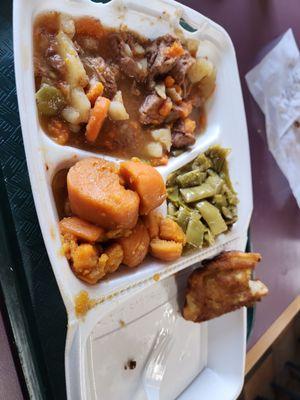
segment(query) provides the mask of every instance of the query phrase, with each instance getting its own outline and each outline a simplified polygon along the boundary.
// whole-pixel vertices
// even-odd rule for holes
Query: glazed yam
[[[183,248],[183,247],[182,243],[178,243],[174,241],[168,240],[164,240],[157,238],[151,240],[150,245],[150,251],[151,255],[163,261],[173,261],[177,259],[181,256]]]
[[[148,252],[149,245],[150,239],[149,234],[142,220],[139,220],[137,224],[133,230],[130,236],[123,238],[118,239],[118,242],[122,247],[124,253],[123,264],[127,265],[127,266],[132,268],[138,266],[143,261],[146,256]]]
[[[77,217],[73,216],[74,217],[67,217],[62,219],[59,223],[59,227],[62,234],[69,233],[75,236],[79,239],[81,239],[91,243],[104,240],[105,236],[105,232],[102,228],[95,225],[89,223]]]
[[[161,221],[163,217],[162,216],[158,211],[152,210],[154,211],[149,212],[149,214],[143,217],[143,221],[148,231],[150,238],[151,239],[156,238],[159,236],[160,226]]]
[[[107,262],[106,260],[105,271],[107,273],[111,273],[117,270],[122,262],[123,261],[124,253],[121,245],[117,243],[112,243],[105,251],[105,253],[108,257]]]
[[[174,221],[170,218],[165,218],[161,220],[160,225],[160,231],[159,236],[160,238],[165,240],[177,242],[183,244],[184,246],[186,242],[186,238],[184,233],[181,227]]]
[[[105,273],[105,263],[100,263],[98,251],[94,245],[88,244],[81,244],[76,249],[73,254],[73,262],[72,267],[74,272],[78,278],[90,284],[94,284],[104,277]]]
[[[120,182],[118,174],[117,168],[114,164],[103,159],[91,157],[78,161],[69,171],[67,177],[67,185],[70,204],[71,209],[74,214],[85,220],[98,225],[105,229],[130,229],[135,226],[138,218],[139,200],[139,196],[131,190],[127,190]]]
[[[146,215],[153,210],[162,204],[166,197],[166,188],[163,179],[157,170],[151,166],[138,161],[126,161],[121,163],[120,168],[120,174],[129,188],[137,192],[140,198],[140,207],[139,211],[141,215]]]

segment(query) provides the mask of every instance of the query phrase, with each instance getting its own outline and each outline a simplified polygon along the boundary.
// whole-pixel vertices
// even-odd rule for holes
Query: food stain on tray
[[[74,300],[75,300],[75,312],[77,316],[78,317],[82,317],[86,315],[89,310],[95,306],[96,302],[95,300],[91,300],[87,291],[80,291]]]

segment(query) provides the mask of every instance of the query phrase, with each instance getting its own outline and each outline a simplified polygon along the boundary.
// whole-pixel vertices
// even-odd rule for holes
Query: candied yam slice
[[[122,262],[123,261],[124,253],[121,245],[117,243],[112,243],[105,251],[105,253],[108,257],[105,267],[105,268],[106,273],[111,273],[117,270]]]
[[[133,230],[130,236],[123,238],[118,239],[118,242],[122,247],[124,253],[123,264],[124,264],[131,268],[139,265],[143,261],[146,256],[148,252],[149,245],[150,239],[147,229],[144,224],[140,219],[137,224]]]
[[[98,225],[103,228],[111,230],[116,229],[130,229],[135,226],[138,218],[139,200],[139,196],[131,190],[127,190],[120,182],[116,165],[103,159],[91,157],[78,161],[69,171],[67,177],[67,184],[70,206],[73,213],[79,217],[85,220]]]
[[[59,227],[62,234],[69,233],[75,236],[79,239],[81,239],[91,243],[104,240],[105,232],[103,228],[99,227],[74,216],[68,217],[62,219],[59,223]]]
[[[78,278],[90,284],[94,284],[98,282],[105,274],[104,268],[105,264],[100,266],[99,262],[99,258],[98,251],[96,247],[90,244],[80,244],[77,248],[73,253],[72,260],[73,260],[72,267],[75,274]]]
[[[120,174],[129,188],[137,192],[140,198],[140,209],[139,211],[141,215],[147,215],[148,213],[162,204],[166,197],[166,188],[163,179],[157,170],[151,166],[139,161],[126,161],[121,163],[120,168]]]
[[[161,221],[163,217],[162,216],[158,211],[152,210],[154,211],[149,212],[149,214],[145,216],[143,216],[143,221],[148,231],[150,238],[151,239],[155,238],[159,236],[160,224]]]
[[[159,236],[161,239],[174,241],[178,243],[182,243],[184,245],[186,242],[186,237],[181,227],[174,221],[170,218],[165,218],[161,220],[160,225],[160,231]]]
[[[156,238],[151,240],[150,245],[150,252],[152,256],[161,260],[166,261],[173,261],[177,259],[181,256],[183,247],[181,243],[178,243],[174,241],[164,240]]]

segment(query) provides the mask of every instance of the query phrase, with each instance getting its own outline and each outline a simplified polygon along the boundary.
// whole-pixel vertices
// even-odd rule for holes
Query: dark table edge
[[[46,371],[41,366],[41,360],[38,360],[37,352],[32,349],[39,350],[39,340],[36,338],[37,332],[34,332],[34,322],[30,321],[30,317],[26,311],[26,305],[30,307],[30,296],[25,287],[20,288],[20,283],[25,278],[17,239],[2,172],[0,170],[0,197],[1,201],[0,214],[0,260],[1,264],[0,273],[0,296],[4,301],[2,305],[5,326],[17,372],[20,384],[24,398],[28,398],[36,400],[43,400],[48,398],[44,380]]]

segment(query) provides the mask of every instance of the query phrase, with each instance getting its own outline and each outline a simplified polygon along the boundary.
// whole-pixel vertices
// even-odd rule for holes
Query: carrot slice
[[[165,79],[164,82],[166,87],[169,88],[173,87],[173,86],[175,82],[174,78],[172,76],[168,75]]]
[[[89,142],[94,142],[97,138],[98,136],[105,119],[107,116],[110,103],[110,100],[104,97],[100,96],[97,99],[93,108],[91,111],[90,116],[88,123],[86,127],[86,134],[85,132],[86,137]]]
[[[171,111],[173,104],[170,98],[167,98],[164,102],[162,106],[159,109],[159,114],[163,116],[163,117],[167,117]]]
[[[181,44],[177,41],[175,41],[171,46],[166,49],[166,55],[169,57],[178,57],[184,54],[184,50]]]
[[[93,242],[100,241],[104,239],[105,232],[103,228],[96,226],[85,221],[77,217],[74,216],[72,217],[63,218],[59,223],[60,230],[62,234],[66,233],[70,233],[80,239],[85,240],[89,242]]]
[[[90,101],[93,106],[97,98],[103,94],[104,87],[102,83],[103,82],[98,82],[90,88],[87,93],[87,96]]]

